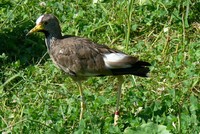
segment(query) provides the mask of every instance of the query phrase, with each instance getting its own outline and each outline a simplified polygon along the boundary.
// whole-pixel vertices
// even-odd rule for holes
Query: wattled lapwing
[[[121,86],[123,82],[123,75],[134,75],[142,77],[147,77],[147,73],[150,71],[149,67],[150,63],[144,61],[140,61],[137,57],[130,56],[120,51],[112,49],[107,46],[98,44],[93,42],[88,39],[69,35],[62,36],[60,27],[58,19],[54,15],[50,14],[44,14],[37,19],[35,27],[29,31],[27,35],[36,32],[43,32],[45,35],[45,41],[48,52],[53,62],[60,68],[77,83],[79,88],[81,98],[81,106],[80,119],[82,119],[84,110],[85,110],[85,106],[83,94],[83,90],[81,84],[81,80],[85,80],[89,77],[102,76],[115,76],[119,79],[118,91],[115,116],[114,119],[114,123],[116,126],[119,115],[119,102],[121,94]]]

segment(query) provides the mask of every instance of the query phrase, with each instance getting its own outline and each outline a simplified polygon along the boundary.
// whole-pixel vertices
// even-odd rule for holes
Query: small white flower
[[[163,29],[164,33],[165,33],[169,31],[169,29],[170,28],[166,27]]]
[[[51,120],[47,120],[46,123],[46,125],[49,125],[53,123],[53,121]]]
[[[44,2],[40,2],[39,4],[40,6],[45,7],[46,5],[46,3]]]
[[[102,2],[102,0],[93,0],[93,4],[95,4],[99,2]]]
[[[74,14],[73,18],[77,18],[78,17],[78,13]]]

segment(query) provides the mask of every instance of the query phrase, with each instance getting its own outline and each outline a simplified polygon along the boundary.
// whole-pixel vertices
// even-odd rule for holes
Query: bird
[[[133,75],[141,77],[148,77],[150,70],[150,66],[152,65],[148,62],[139,60],[139,58],[125,53],[121,51],[114,49],[110,48],[106,45],[102,45],[94,42],[89,39],[82,37],[70,35],[62,35],[61,30],[59,19],[55,15],[51,14],[42,14],[36,21],[36,25],[26,34],[29,35],[35,32],[41,32],[45,34],[45,42],[47,49],[49,55],[55,65],[62,70],[77,83],[80,94],[81,100],[81,106],[80,115],[79,119],[82,120],[84,112],[86,108],[82,85],[82,81],[86,80],[90,77],[95,77],[112,76],[117,77],[118,81],[118,89],[116,106],[116,110],[114,114],[114,125],[117,125],[119,118],[119,106],[121,94],[121,88],[124,80],[123,75]]]

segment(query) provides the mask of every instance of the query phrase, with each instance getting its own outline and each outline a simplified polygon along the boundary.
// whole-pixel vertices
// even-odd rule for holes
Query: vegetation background
[[[0,131],[2,134],[19,133],[77,133],[105,133],[146,134],[166,134],[171,133],[196,134],[200,134],[200,33],[200,1],[198,0],[128,0],[91,0],[86,2],[82,0],[51,0],[43,2],[39,0],[0,0],[0,111]],[[62,28],[64,34],[71,34],[89,38],[94,41],[99,43],[106,44],[110,47],[119,49],[129,54],[140,56],[142,60],[148,61],[152,64],[151,71],[151,77],[147,79],[130,76],[126,76],[121,99],[120,120],[118,126],[113,126],[113,114],[115,109],[116,97],[116,92],[115,88],[117,83],[113,77],[91,78],[84,83],[84,92],[87,103],[87,110],[84,116],[84,120],[79,122],[80,103],[79,92],[74,82],[58,69],[53,64],[46,53],[43,34],[36,34],[26,37],[26,33],[35,25],[35,21],[40,15],[46,13],[51,13],[56,15],[60,20]]]

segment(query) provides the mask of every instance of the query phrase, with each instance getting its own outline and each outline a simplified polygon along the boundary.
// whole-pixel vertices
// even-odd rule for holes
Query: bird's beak
[[[41,24],[37,24],[36,26],[29,31],[26,35],[27,36],[35,32],[37,32],[43,30],[44,30],[44,26]]]

